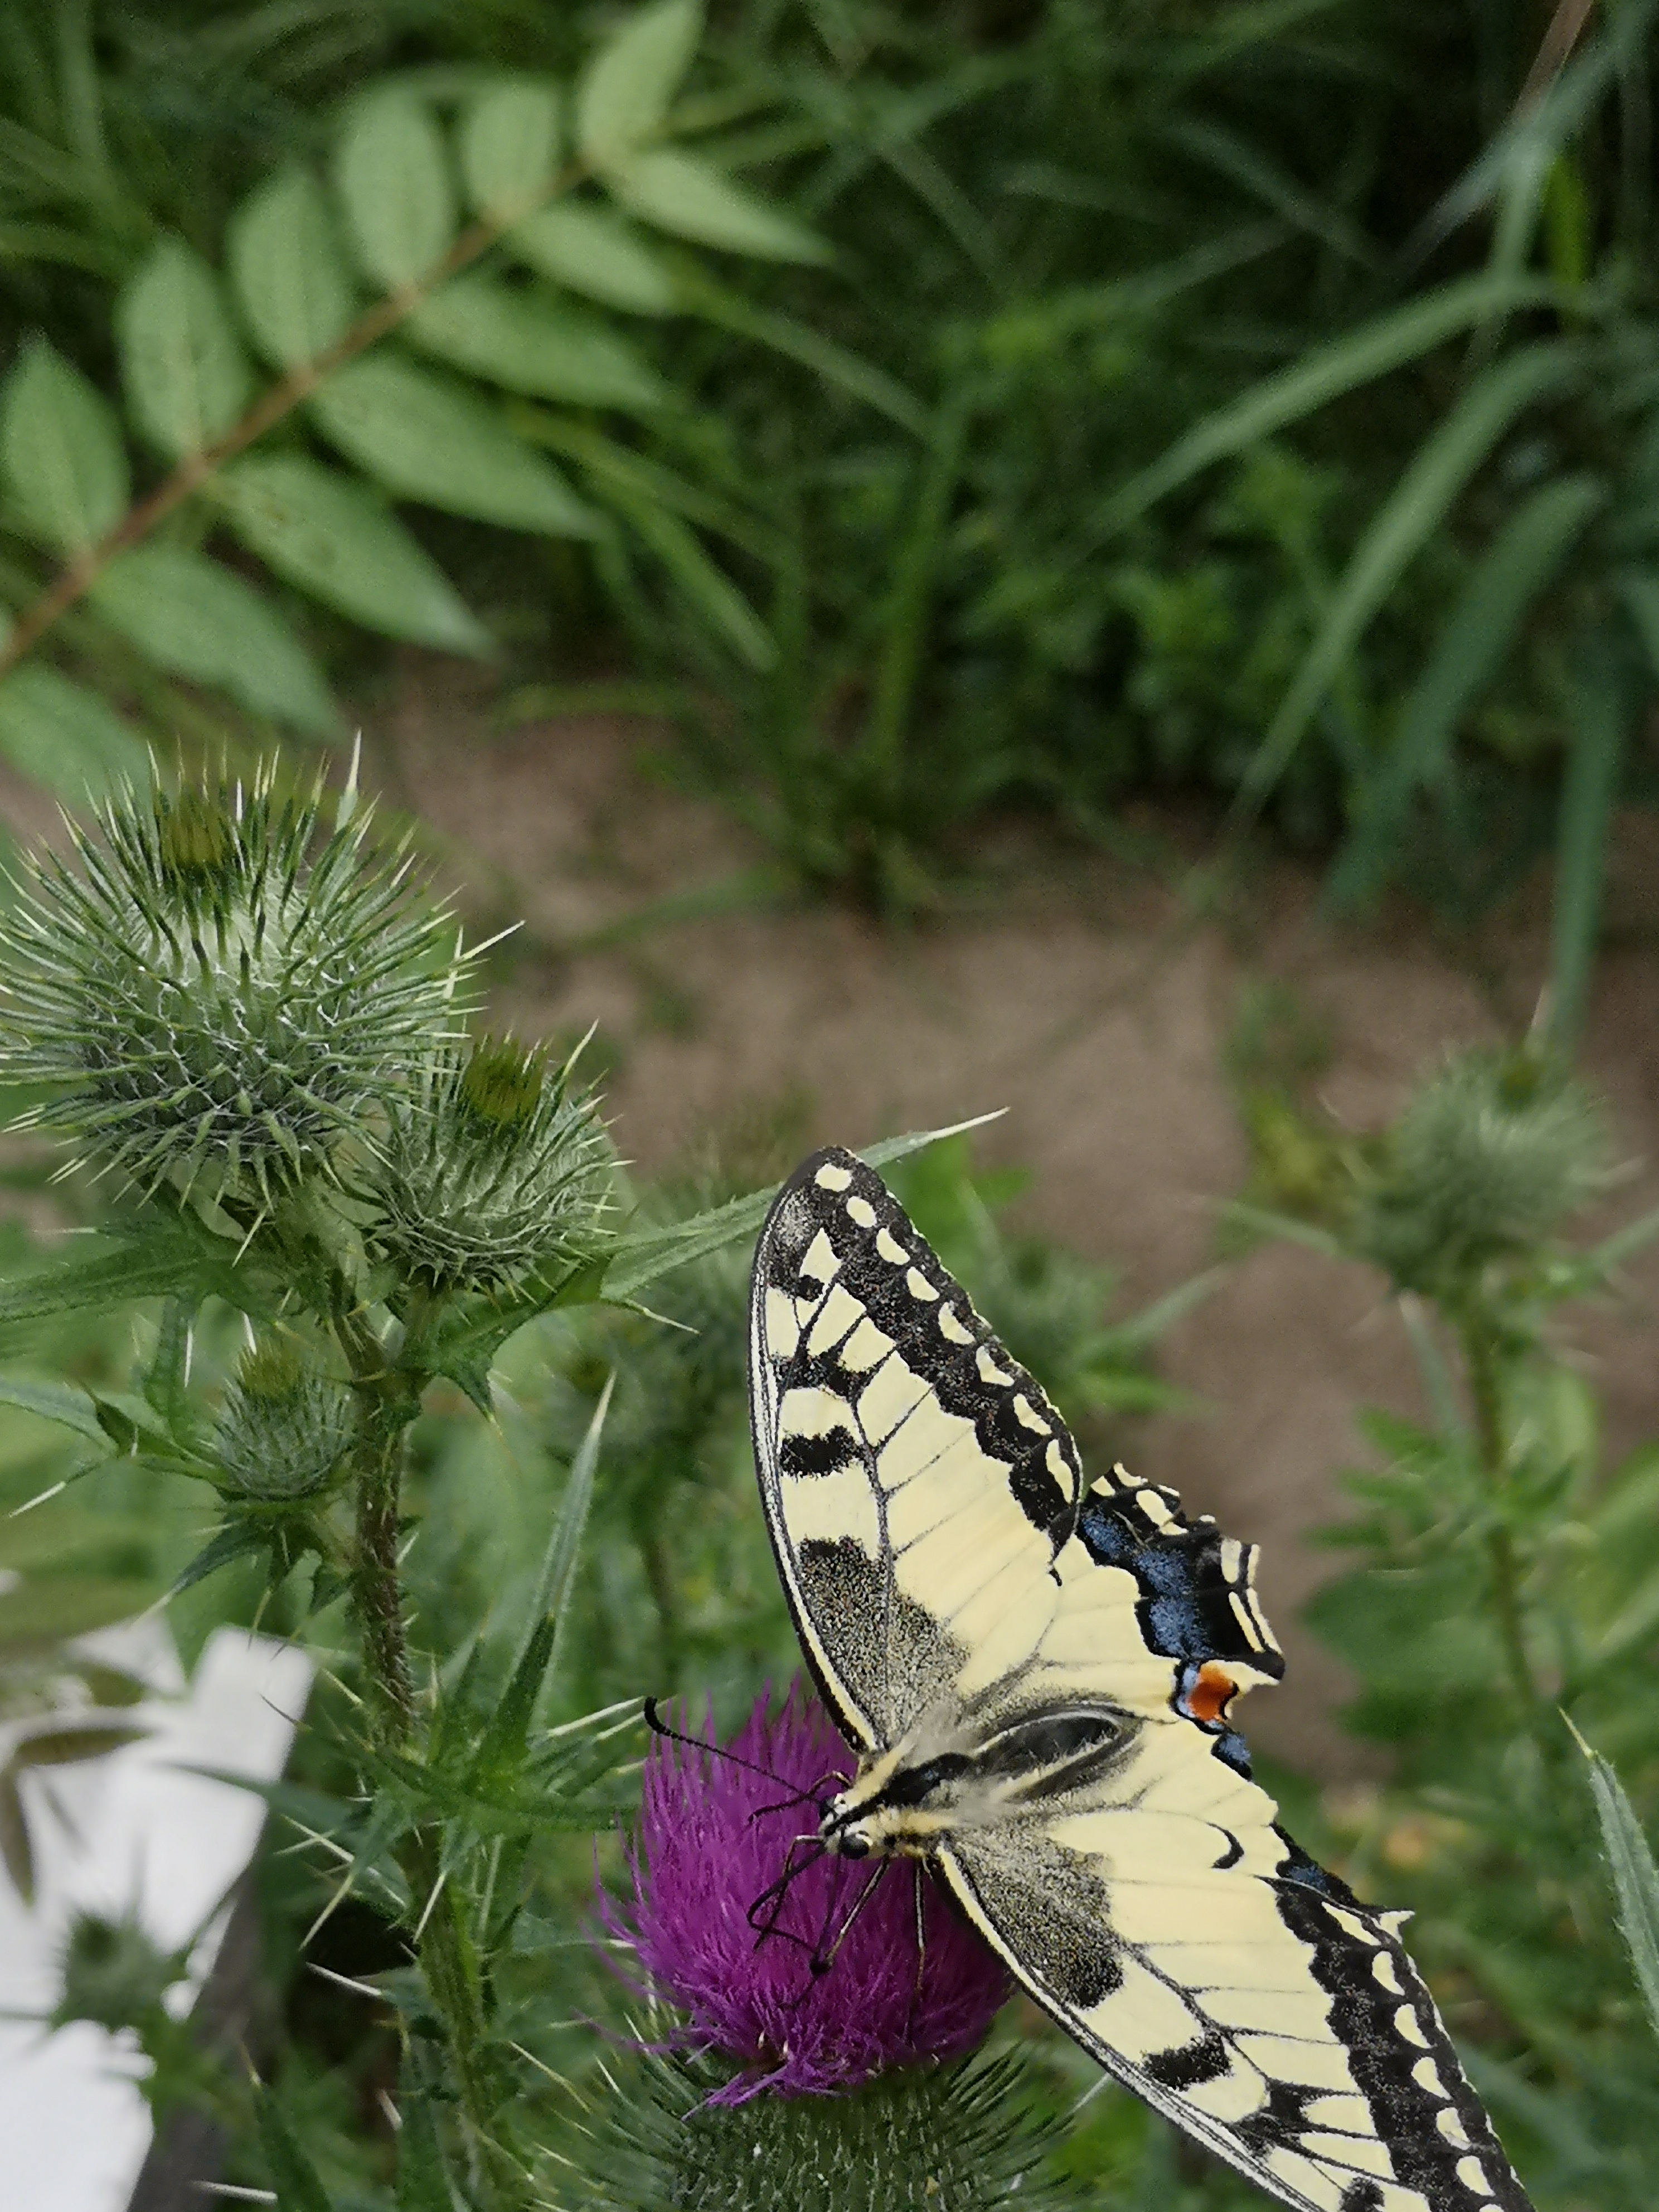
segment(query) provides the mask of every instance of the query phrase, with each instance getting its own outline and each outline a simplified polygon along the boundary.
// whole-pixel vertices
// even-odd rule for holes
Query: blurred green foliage
[[[1522,0],[1251,0],[1097,7],[1088,0],[732,0],[697,10],[544,10],[508,0],[319,0],[301,9],[18,0],[0,47],[0,285],[15,332],[0,597],[19,610],[131,510],[193,470],[189,495],[106,557],[0,689],[0,739],[29,772],[77,783],[125,757],[110,696],[173,734],[247,719],[324,733],[338,720],[324,672],[351,675],[354,627],[499,657],[519,714],[565,702],[614,629],[680,719],[695,763],[799,877],[899,913],[928,904],[987,810],[1024,807],[1109,841],[1127,796],[1185,791],[1332,858],[1332,899],[1361,905],[1395,880],[1467,921],[1557,848],[1559,1025],[1571,1034],[1595,935],[1610,815],[1654,783],[1644,719],[1659,653],[1659,396],[1650,142],[1655,0],[1625,0],[1552,37]],[[626,145],[592,136],[570,92],[604,35],[661,20],[673,56]],[[131,459],[106,403],[120,390],[137,438]],[[42,425],[70,459],[46,478]]]

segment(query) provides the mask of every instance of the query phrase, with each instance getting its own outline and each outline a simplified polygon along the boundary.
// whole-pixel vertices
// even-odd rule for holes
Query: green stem
[[[354,1591],[375,1741],[384,1748],[406,1753],[417,1735],[417,1717],[404,1622],[398,1550],[401,1489],[409,1429],[417,1414],[427,1375],[421,1363],[421,1326],[410,1326],[400,1357],[393,1362],[359,1316],[341,1315],[337,1330],[352,1365],[360,1415],[351,1466],[357,1503]],[[487,2008],[477,1954],[453,1886],[443,1879],[441,1832],[429,1824],[413,1830],[398,1850],[399,1865],[410,1888],[422,1975],[443,2023],[474,2187],[487,2189],[486,2203],[514,2208],[524,2202],[514,2163],[501,2153],[496,2136],[501,2098],[486,2060]]]
[[[1477,1315],[1464,1317],[1459,1330],[1474,1420],[1478,1459],[1492,1504],[1500,1511],[1506,1480],[1506,1451],[1504,1434],[1498,1351],[1492,1336]],[[1542,1699],[1526,1646],[1519,1562],[1510,1528],[1500,1518],[1490,1529],[1486,1540],[1493,1607],[1511,1683],[1524,1711],[1536,1717],[1542,1711]]]

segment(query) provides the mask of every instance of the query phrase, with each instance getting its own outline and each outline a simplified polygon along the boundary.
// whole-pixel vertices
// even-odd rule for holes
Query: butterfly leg
[[[776,1934],[816,1954],[817,1946],[778,1924],[789,1887],[797,1877],[823,1856],[822,1844],[817,1855],[797,1859],[796,1853],[800,1845],[821,1843],[817,1834],[802,1834],[790,1839],[781,1875],[752,1901],[746,1912],[747,1923],[755,1932],[757,1949],[769,1935]]]

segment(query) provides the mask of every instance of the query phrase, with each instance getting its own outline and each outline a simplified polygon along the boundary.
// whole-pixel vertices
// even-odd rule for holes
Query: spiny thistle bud
[[[222,1473],[223,1488],[256,1504],[277,1504],[313,1497],[330,1485],[350,1443],[354,1425],[350,1394],[345,1386],[308,1368],[297,1346],[286,1338],[271,1336],[255,1342],[245,1353],[222,1402],[213,1446]]]
[[[183,1978],[186,1961],[182,1954],[163,1953],[133,1916],[115,1919],[84,1911],[71,1923],[62,1951],[62,1995],[51,2017],[54,2027],[87,2020],[113,2032],[143,2024],[161,2008],[165,1992]]]
[[[1583,1088],[1524,1049],[1503,1053],[1474,1051],[1453,1059],[1418,1091],[1389,1134],[1381,1176],[1368,1200],[1355,1240],[1358,1251],[1391,1275],[1397,1287],[1438,1293],[1497,1261],[1517,1256],[1547,1241],[1563,1221],[1607,1184],[1606,1138],[1601,1119]]]
[[[641,2078],[599,2108],[591,2142],[579,2148],[578,2196],[555,2183],[550,2203],[591,2212],[653,2212],[669,2205],[703,2212],[870,2212],[870,2208],[926,2208],[932,2212],[987,2212],[1012,2204],[1042,2212],[1094,2201],[1041,2171],[1058,2131],[1033,2112],[1018,2065],[1005,2057],[923,2074],[913,2069],[884,2076],[852,2094],[818,2098],[757,2100],[734,2111],[698,2096],[708,2085],[704,2069],[658,2056],[641,2065]]]
[[[578,1261],[593,1250],[609,1189],[611,1150],[592,1094],[573,1086],[574,1055],[550,1073],[544,1049],[485,1036],[468,1051],[452,1051],[428,1070],[413,1093],[392,1103],[388,1129],[377,1143],[364,1194],[380,1216],[371,1234],[375,1249],[404,1276],[437,1291],[496,1291],[538,1270]]]
[[[406,854],[378,862],[366,850],[367,813],[345,809],[331,832],[321,825],[321,780],[304,799],[278,799],[269,767],[252,783],[122,793],[100,809],[93,831],[70,824],[74,860],[44,852],[33,859],[19,905],[0,927],[9,1010],[0,1036],[0,1066],[10,1079],[52,1085],[56,1095],[27,1116],[27,1125],[65,1133],[146,1191],[170,1180],[182,1194],[199,1186],[214,1197],[251,1196],[264,1206],[301,1174],[330,1169],[336,1141],[402,1086],[409,1058],[453,1026],[453,969],[438,949],[443,916],[416,898]]]

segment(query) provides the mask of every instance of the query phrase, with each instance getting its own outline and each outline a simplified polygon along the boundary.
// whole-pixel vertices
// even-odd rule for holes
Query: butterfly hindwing
[[[1120,2080],[1252,2179],[1302,2212],[1526,2212],[1526,2203],[1390,1917],[1367,1910],[1285,1837],[1230,1718],[1230,1700],[1284,1666],[1255,1598],[1253,1551],[1120,1468],[1085,1484],[1073,1439],[1039,1385],[1003,1348],[872,1170],[839,1149],[814,1155],[784,1187],[760,1237],[751,1297],[751,1403],[762,1495],[786,1590],[810,1667],[872,1783],[903,1772],[913,1839],[1030,1995]]]

